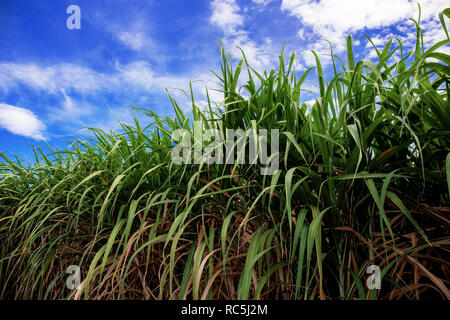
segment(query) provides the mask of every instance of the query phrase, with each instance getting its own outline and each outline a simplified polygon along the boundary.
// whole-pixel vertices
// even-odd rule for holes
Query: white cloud
[[[428,48],[440,41],[446,39],[446,36],[441,24],[437,19],[433,20],[429,20],[421,23],[421,27],[423,32],[424,44],[426,48]],[[449,53],[449,48],[450,50],[449,44],[437,50]],[[411,34],[414,36],[414,41],[410,41],[413,45],[415,42],[415,34]],[[447,27],[449,24],[450,20],[446,18]]]
[[[7,91],[20,85],[24,85],[38,91],[44,91],[51,94],[58,94],[63,88],[66,92],[73,91],[82,94],[86,94],[102,92],[112,92],[129,91],[146,93],[151,92],[156,92],[163,93],[164,87],[185,87],[188,83],[188,77],[165,74],[155,73],[149,63],[145,61],[136,61],[125,65],[117,63],[112,71],[108,73],[104,72],[98,72],[89,68],[73,64],[62,63],[49,66],[41,66],[37,64],[24,64],[9,62],[0,62],[0,87]]]
[[[328,42],[324,41],[319,41],[312,44],[311,44],[310,48],[301,52],[301,56],[303,60],[303,61],[307,67],[316,66],[316,63],[315,58],[312,52],[313,51],[315,51],[318,56],[320,61],[323,66],[330,64],[332,60],[331,57],[330,46]]]
[[[272,64],[274,58],[276,58],[275,50],[274,49],[270,38],[266,38],[263,43],[259,44],[255,41],[251,39],[248,32],[244,30],[237,30],[233,36],[224,37],[223,41],[226,48],[234,58],[242,59],[242,52],[238,49],[241,48],[245,54],[245,56],[250,65],[259,72],[261,72]]]
[[[312,98],[314,99],[311,99],[303,102],[305,103],[309,106],[311,107],[312,106],[315,104],[317,98]]]
[[[263,5],[264,6],[273,1],[274,0],[252,0],[252,2],[259,5]]]
[[[210,23],[217,26],[223,30],[226,34],[230,34],[236,31],[237,28],[243,26],[244,20],[243,16],[238,13],[240,9],[234,0],[215,0],[210,4],[213,10],[212,14],[210,18]]]
[[[40,121],[34,113],[27,109],[2,103],[0,103],[0,127],[4,128],[14,134],[32,138],[36,140],[45,140],[43,131],[44,132],[46,128],[44,124]]]
[[[347,0],[343,1],[337,0],[283,0],[281,7],[292,15],[298,18],[306,25],[312,28],[316,34],[331,41],[337,51],[341,51],[345,49],[345,36],[356,31],[373,28],[382,28],[412,18],[417,18],[418,14],[417,2],[413,0]],[[437,20],[437,14],[448,6],[448,0],[420,0],[422,11],[422,21],[426,22],[432,20]]]
[[[238,59],[242,59],[241,49],[243,50],[250,65],[260,73],[266,68],[270,67],[276,57],[276,51],[273,46],[270,38],[265,38],[261,44],[250,37],[250,33],[244,28],[244,16],[239,14],[240,8],[234,0],[215,0],[211,3],[212,13],[209,21],[223,30],[224,36],[222,40],[225,47],[232,57]],[[272,0],[253,0],[256,4],[265,5]],[[246,73],[242,73],[242,80],[245,80]]]
[[[298,38],[301,40],[306,40],[305,34],[305,30],[304,29],[300,29],[297,33]]]
[[[133,50],[148,52],[154,51],[158,48],[153,38],[154,27],[148,11],[140,5],[136,6],[130,4],[123,10],[127,10],[123,14],[124,19],[119,18],[114,15],[117,11],[103,10],[96,10],[94,13],[90,23],[99,29],[110,33],[113,38],[123,45]]]
[[[193,81],[194,92],[202,99],[206,98],[204,87],[206,82],[215,84],[215,78],[210,74],[203,73],[196,75],[191,73],[178,75],[174,74],[155,72],[152,67],[147,61],[140,60],[126,64],[116,63],[110,72],[99,72],[86,67],[64,63],[45,66],[33,63],[25,64],[10,62],[0,62],[0,88],[7,92],[11,90],[19,90],[21,86],[56,97],[59,101],[58,106],[47,106],[47,120],[51,122],[64,122],[64,126],[79,126],[92,125],[92,118],[101,112],[98,103],[102,104],[107,101],[99,101],[99,97],[106,96],[110,94],[120,94],[122,102],[128,105],[146,103],[151,95],[165,95],[166,86],[181,105],[188,111],[191,107],[189,101],[181,91],[172,89],[187,89],[191,80],[199,79],[204,81]],[[115,121],[115,116],[108,123]],[[111,110],[116,112],[117,108]]]
[[[70,120],[70,125],[76,124],[77,125],[83,125],[85,117],[93,115],[99,108],[83,100],[75,100],[67,94],[65,89],[61,89],[60,91],[63,97],[62,101],[60,103],[61,107],[49,107],[47,111],[48,111],[48,122],[62,121],[66,124],[69,124],[67,119],[71,119]]]
[[[140,50],[144,45],[147,40],[144,33],[142,32],[134,32],[136,33],[123,31],[118,34],[118,38],[122,43],[136,51]]]
[[[51,93],[55,93],[62,88],[74,90],[83,93],[92,92],[100,89],[101,83],[105,82],[105,75],[77,65],[64,63],[47,67],[37,65],[32,63],[24,64],[9,62],[0,63],[0,87],[6,90],[16,86],[20,83],[37,90],[42,90]]]
[[[395,28],[392,33],[387,29],[379,34],[372,36],[371,39],[375,46],[381,51],[390,39],[396,38],[403,42],[403,48],[409,50],[414,49],[416,41],[416,32],[414,23],[410,22]],[[429,48],[440,41],[446,39],[446,35],[439,20],[437,19],[427,19],[429,20],[422,21],[420,25],[423,32],[423,40],[425,49]],[[372,44],[373,43],[367,42],[365,47],[371,49],[368,54],[368,58],[376,58],[377,56]],[[437,49],[438,52],[450,53],[450,47],[448,44]],[[393,58],[396,60],[400,59],[400,52],[398,49]],[[399,43],[394,40],[391,49]],[[446,19],[448,25],[448,19]]]

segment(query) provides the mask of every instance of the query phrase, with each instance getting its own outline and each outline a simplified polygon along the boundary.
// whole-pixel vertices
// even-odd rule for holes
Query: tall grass
[[[450,156],[449,55],[437,51],[450,41],[442,41],[425,50],[420,27],[416,21],[417,42],[413,51],[406,51],[399,40],[390,40],[377,54],[376,60],[355,61],[351,36],[347,40],[347,58],[331,55],[334,73],[327,82],[318,56],[314,51],[316,66],[299,75],[294,69],[294,54],[288,60],[280,53],[278,69],[260,74],[249,65],[245,57],[234,66],[224,47],[219,47],[221,73],[217,75],[223,91],[223,105],[217,109],[209,101],[206,109],[199,108],[192,96],[192,117],[186,116],[173,97],[169,95],[176,117],[161,117],[147,109],[137,109],[148,117],[150,125],[143,127],[136,118],[133,126],[123,124],[121,133],[90,129],[96,138],[90,141],[77,140],[65,151],[35,149],[37,163],[29,165],[0,153],[0,299],[397,299],[450,299],[449,268]],[[193,133],[193,120],[201,121],[203,130],[216,129],[224,135],[226,129],[280,129],[280,170],[272,176],[260,175],[260,166],[249,164],[173,164],[170,156],[173,146],[172,131],[182,128]],[[319,96],[311,108],[303,102],[303,81],[316,72]],[[71,291],[65,286],[68,265],[79,265],[82,270],[82,283],[78,290]],[[368,289],[366,269],[371,264],[381,268],[382,289]],[[239,78],[244,71],[248,80],[239,88]]]

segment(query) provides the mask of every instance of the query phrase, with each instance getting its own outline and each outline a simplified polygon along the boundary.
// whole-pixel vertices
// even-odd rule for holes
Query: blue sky
[[[329,62],[327,43],[320,39],[330,40],[336,53],[345,58],[345,36],[352,34],[356,47],[355,52],[359,58],[375,59],[374,51],[362,34],[367,34],[373,38],[376,45],[381,45],[393,37],[400,37],[410,49],[414,43],[414,28],[408,18],[418,18],[417,2],[408,0],[219,0],[160,1],[42,0],[1,0],[0,5],[0,113],[0,151],[8,155],[12,153],[31,160],[32,149],[29,144],[41,146],[47,144],[63,147],[76,136],[89,138],[88,132],[79,128],[90,126],[107,130],[118,128],[118,119],[126,123],[132,120],[131,106],[150,108],[160,115],[172,115],[171,106],[164,87],[188,89],[189,79],[193,81],[196,98],[201,104],[205,99],[205,86],[209,89],[213,100],[220,104],[220,94],[213,90],[216,86],[213,75],[208,71],[218,69],[217,40],[221,38],[226,48],[236,60],[240,58],[238,46],[244,49],[251,64],[258,70],[268,69],[276,66],[279,50],[287,41],[286,52],[296,52],[296,70],[300,73],[313,64],[310,49],[322,53],[321,58],[326,67]],[[437,16],[448,4],[447,0],[422,0],[422,25],[427,46],[445,38]],[[81,13],[81,30],[69,30],[66,25],[67,7],[73,4],[79,6]],[[188,101],[178,90],[169,89],[188,113],[190,108]],[[311,80],[305,86],[314,92],[316,88]],[[302,97],[306,102],[314,98],[313,94]]]

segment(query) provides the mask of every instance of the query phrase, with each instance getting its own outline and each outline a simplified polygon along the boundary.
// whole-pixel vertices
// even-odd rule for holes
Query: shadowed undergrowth
[[[260,74],[249,66],[245,57],[234,67],[229,55],[220,47],[221,73],[216,74],[222,88],[224,100],[219,109],[208,102],[207,108],[199,108],[192,97],[192,117],[186,117],[174,98],[169,95],[176,114],[174,118],[160,117],[148,109],[138,109],[149,118],[149,126],[123,124],[120,134],[91,129],[96,138],[91,141],[76,140],[68,150],[45,152],[35,147],[36,163],[30,166],[1,154],[0,173],[0,298],[7,299],[371,299],[450,299],[449,280],[450,145],[449,70],[450,56],[438,51],[450,42],[442,41],[425,50],[420,27],[417,22],[417,42],[414,50],[408,52],[396,38],[377,51],[377,59],[356,61],[353,56],[351,36],[347,40],[347,56],[343,59],[331,54],[333,72],[327,81],[315,52],[316,66],[300,74],[294,71],[294,54],[287,60],[280,54],[278,69]],[[193,120],[202,122],[202,130],[215,129],[225,136],[225,129],[279,129],[279,170],[272,176],[260,174],[260,166],[247,164],[175,164],[171,161],[172,133],[179,128],[193,133]],[[311,107],[302,102],[304,80],[316,72],[319,96]],[[78,290],[68,290],[66,268],[71,265],[81,266],[83,280]],[[372,264],[381,267],[381,290],[368,289],[366,269]],[[247,80],[241,87],[238,79],[244,75]]]

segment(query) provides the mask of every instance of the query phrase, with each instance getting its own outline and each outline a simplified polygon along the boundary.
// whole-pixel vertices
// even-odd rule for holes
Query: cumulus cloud
[[[271,65],[278,49],[274,49],[270,38],[266,38],[260,43],[251,38],[250,34],[244,27],[244,16],[239,14],[240,8],[235,0],[215,0],[211,3],[212,13],[210,19],[210,23],[219,27],[224,32],[223,42],[228,52],[229,51],[233,58],[242,59],[242,54],[239,48],[243,50],[250,65],[258,71],[261,71]],[[266,5],[271,0],[253,0],[257,5]]]
[[[0,127],[9,131],[14,134],[32,138],[36,140],[45,140],[44,136],[45,126],[38,118],[33,112],[27,109],[2,103],[0,103]]]
[[[333,0],[283,0],[281,9],[298,18],[307,26],[311,28],[318,35],[333,42],[337,51],[341,51],[345,49],[345,36],[354,32],[366,29],[386,27],[411,18],[416,18],[418,14],[417,0],[347,0],[343,1]],[[422,21],[426,22],[432,20],[437,20],[437,14],[448,6],[448,0],[420,0],[422,11]]]
[[[231,37],[225,37],[223,40],[225,46],[232,56],[238,58],[242,58],[242,54],[239,48],[241,48],[245,54],[246,58],[251,66],[255,69],[260,72],[265,68],[269,67],[272,63],[275,56],[276,58],[276,49],[273,48],[272,42],[270,38],[265,38],[262,43],[258,43],[252,39],[247,31],[243,30],[239,30]]]
[[[217,26],[223,30],[226,34],[230,34],[236,31],[237,28],[243,26],[244,22],[243,16],[239,14],[240,9],[234,0],[215,0],[211,2],[211,6],[213,11],[210,19],[210,23]]]

